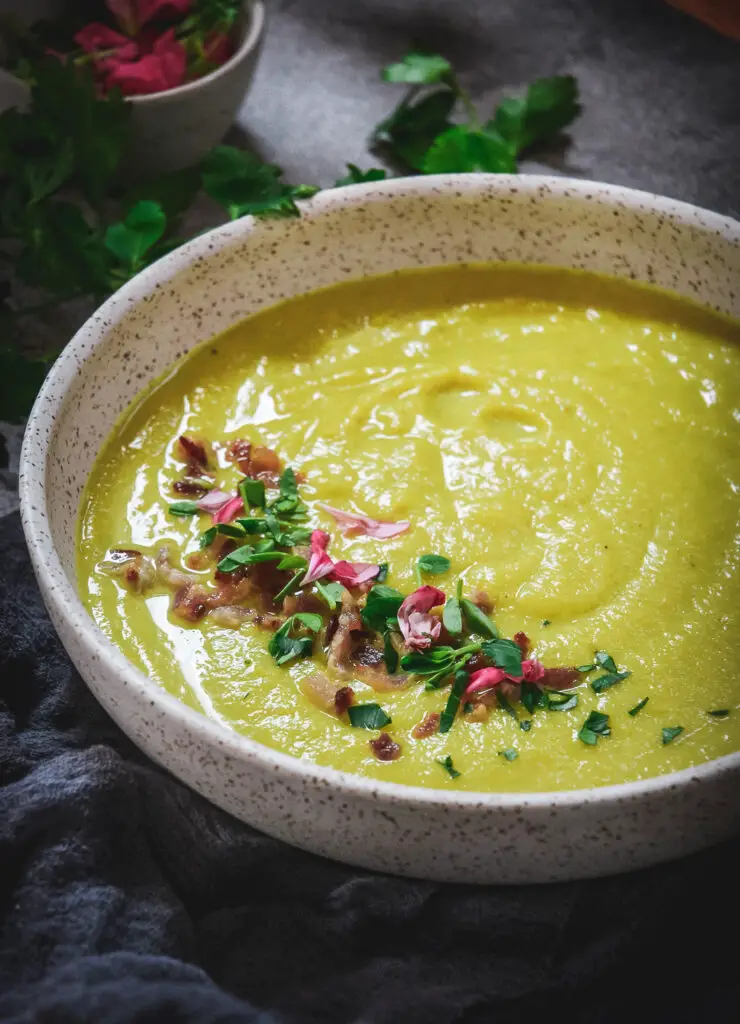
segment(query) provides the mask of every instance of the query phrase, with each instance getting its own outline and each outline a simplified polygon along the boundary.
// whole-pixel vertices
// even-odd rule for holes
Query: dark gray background
[[[256,80],[239,119],[262,155],[282,165],[291,180],[332,184],[348,160],[368,167],[367,135],[401,95],[400,88],[380,81],[379,68],[401,56],[410,43],[418,42],[441,52],[451,60],[484,111],[501,93],[541,76],[567,72],[578,76],[585,111],[573,130],[573,146],[550,154],[542,163],[526,162],[524,170],[548,170],[656,191],[726,213],[740,212],[740,46],[658,0],[356,0],[271,0],[266,42]]]

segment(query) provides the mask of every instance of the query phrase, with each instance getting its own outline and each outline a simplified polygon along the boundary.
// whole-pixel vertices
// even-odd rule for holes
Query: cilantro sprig
[[[482,171],[497,173],[514,173],[522,154],[539,143],[557,135],[581,113],[575,78],[566,75],[540,79],[532,83],[521,96],[504,98],[487,119],[481,116],[448,60],[437,54],[410,52],[400,62],[385,67],[382,76],[386,82],[408,86],[407,92],[390,115],[376,127],[373,138],[405,166],[423,173],[438,173]]]

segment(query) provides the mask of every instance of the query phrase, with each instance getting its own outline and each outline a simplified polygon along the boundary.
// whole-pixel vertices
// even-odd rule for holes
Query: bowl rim
[[[240,63],[257,47],[263,33],[266,19],[266,9],[265,0],[244,0],[243,11],[247,18],[246,30],[240,43],[229,59],[212,71],[194,80],[173,88],[154,93],[125,97],[126,101],[141,107],[150,107],[179,99],[206,88]]]
[[[23,438],[19,475],[21,518],[28,548],[46,600],[102,670],[120,680],[142,705],[151,706],[181,729],[190,730],[237,761],[257,763],[283,777],[324,786],[347,796],[364,797],[390,805],[399,804],[441,810],[447,807],[487,810],[524,808],[542,810],[634,801],[707,779],[715,779],[740,770],[740,751],[729,753],[698,765],[635,781],[579,789],[504,792],[456,791],[373,779],[307,761],[259,743],[180,701],[134,666],[93,621],[64,570],[52,537],[46,510],[46,478],[47,450],[55,420],[64,409],[69,387],[107,334],[133,307],[198,259],[206,260],[234,242],[250,236],[254,230],[270,230],[270,223],[247,216],[217,227],[184,244],[135,276],[95,310],[64,348],[49,373],[34,403]],[[491,194],[491,187],[505,195],[513,190],[534,195],[543,187],[560,200],[599,201],[638,213],[652,212],[720,236],[740,246],[740,223],[733,219],[678,200],[643,191],[596,181],[544,175],[467,174],[392,179],[326,190],[301,203],[302,220],[309,221],[354,205],[389,202],[397,192],[432,198],[466,191]],[[31,449],[42,439],[42,457]]]

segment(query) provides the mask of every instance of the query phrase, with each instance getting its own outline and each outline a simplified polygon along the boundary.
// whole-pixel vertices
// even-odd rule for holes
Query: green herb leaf
[[[624,672],[610,672],[592,681],[590,685],[594,692],[600,693],[619,683],[631,675],[631,672],[626,671]]]
[[[717,709],[711,710],[708,713],[710,716],[721,719],[728,717],[730,713],[729,709]]]
[[[497,755],[503,757],[510,762],[515,760],[518,756],[518,752],[514,748],[510,748],[503,751],[499,751]]]
[[[461,774],[461,772],[455,769],[451,756],[447,755],[444,759],[438,760],[437,763],[441,765],[447,773],[452,779],[458,778]]]
[[[536,708],[546,706],[547,700],[544,693],[536,684],[524,681],[521,687],[521,702],[530,714],[534,714]]]
[[[320,615],[313,613],[299,612],[294,615],[293,619],[301,623],[312,632],[317,633],[321,628],[323,624],[323,620]]]
[[[191,516],[199,513],[199,509],[195,501],[188,500],[184,500],[173,503],[169,506],[169,512],[174,515],[181,516]]]
[[[299,501],[298,486],[294,470],[288,466],[283,472],[279,479],[279,492],[280,498]]]
[[[314,583],[315,588],[330,610],[334,611],[341,602],[344,588],[341,584],[335,582],[331,583],[326,583],[317,579]]]
[[[268,644],[268,650],[279,666],[291,660],[310,656],[313,651],[313,638],[309,637],[292,638],[289,633],[293,627],[296,616],[292,616],[282,625],[271,638]]]
[[[269,550],[257,550],[257,546],[244,545],[229,554],[218,563],[218,569],[222,572],[233,572],[240,566],[272,561],[280,561],[286,557],[284,552]]]
[[[649,700],[649,697],[645,697],[636,705],[627,712],[631,717],[635,717],[645,706]]]
[[[460,706],[462,695],[469,682],[469,673],[462,669],[455,672],[455,679],[444,710],[440,716],[439,733],[447,733],[451,728]]]
[[[492,126],[482,130],[466,125],[456,125],[436,137],[425,156],[422,169],[426,174],[475,172],[506,173],[515,173],[517,169],[515,149]]]
[[[463,598],[460,603],[463,615],[470,631],[476,633],[495,639],[499,639],[499,632],[495,625],[487,615],[476,605],[468,599]]]
[[[591,672],[597,667],[595,663],[583,665],[577,667],[577,671],[582,674],[586,674]]]
[[[544,693],[546,708],[551,711],[560,712],[570,710],[577,706],[579,701],[578,695],[561,692],[555,693],[551,691],[545,691]]]
[[[230,524],[218,524],[211,527],[202,534],[199,540],[199,547],[203,549],[209,546],[213,541],[217,535],[223,535],[235,539],[243,539],[245,531],[237,526]]]
[[[618,668],[612,656],[607,651],[599,651],[595,653],[594,658],[595,663],[609,673],[618,673]]]
[[[250,517],[239,517],[236,521],[246,534],[257,535],[266,533],[268,529],[266,518]]]
[[[260,480],[245,477],[238,483],[238,489],[244,503],[245,509],[253,507],[260,508],[264,508],[266,503],[266,495],[264,482]]]
[[[276,543],[280,543],[281,539],[282,529],[277,516],[274,511],[270,509],[266,509],[264,519],[267,529],[272,536]]]
[[[202,165],[203,190],[225,208],[232,219],[248,214],[259,216],[295,217],[301,215],[295,199],[306,198],[318,190],[310,186],[292,186],[281,181],[282,170],[275,165],[263,163],[257,156],[235,147],[221,145],[207,153]]]
[[[501,692],[499,687],[495,692],[497,702],[500,708],[506,712],[517,724],[520,722],[516,711],[506,696]]]
[[[285,546],[292,547],[309,544],[312,530],[304,528],[292,528],[282,532],[279,542]]]
[[[509,675],[518,677],[522,675],[522,655],[520,647],[514,641],[507,639],[496,639],[483,642],[481,646],[484,654],[493,661],[496,666],[502,669]]]
[[[383,583],[387,579],[389,568],[389,563],[385,562],[379,564],[379,570],[375,580],[376,583]]]
[[[117,258],[129,272],[133,273],[142,267],[145,255],[163,235],[166,228],[166,216],[159,203],[143,199],[130,209],[124,220],[110,225],[105,233],[105,245]]]
[[[684,731],[684,727],[680,726],[676,726],[663,728],[661,732],[662,744],[666,745],[670,743]]]
[[[587,718],[578,734],[578,738],[587,745],[595,745],[600,737],[610,736],[611,732],[609,725],[609,715],[596,711],[592,711]]]
[[[433,554],[425,554],[418,559],[417,566],[420,572],[437,575],[445,573],[449,570],[451,563],[449,559],[444,556]]]
[[[409,97],[403,99],[390,116],[376,127],[374,134],[374,141],[388,146],[393,155],[415,170],[422,170],[427,153],[435,138],[451,126],[449,116],[456,101],[456,95],[451,89],[443,88],[412,103]]]
[[[551,620],[547,619],[543,619],[541,623],[542,627],[547,627],[551,625]]]
[[[351,705],[348,709],[348,713],[350,725],[356,728],[361,728],[373,730],[381,729],[391,723],[392,719],[381,706],[375,703]]]
[[[277,566],[278,570],[299,569],[304,570],[304,575],[308,565],[307,559],[297,555],[288,554],[283,557]]]
[[[389,629],[384,632],[384,650],[383,655],[386,668],[389,675],[393,675],[397,670],[399,662],[399,655],[392,642],[392,633]]]
[[[383,584],[377,584],[369,590],[365,606],[361,612],[361,617],[364,624],[370,629],[380,632],[384,631],[387,619],[396,617],[404,598],[400,592],[393,588]]]
[[[578,102],[578,89],[576,81],[572,76],[558,76],[536,80],[530,85],[524,98],[509,98],[504,100],[496,110],[493,118],[487,127],[496,130],[500,136],[510,144],[517,155],[536,143],[556,135],[571,123],[582,110]]]
[[[440,55],[411,52],[400,62],[386,66],[380,76],[386,81],[392,83],[403,83],[413,85],[424,85],[435,84],[443,81],[451,75],[452,68],[448,61]]]
[[[520,720],[520,728],[524,731],[528,731],[532,728],[532,723],[531,719]]]
[[[341,187],[354,184],[384,180],[387,176],[385,170],[374,168],[363,171],[359,169],[356,165],[350,163],[346,165],[349,173],[335,182],[335,187]]]
[[[438,646],[425,651],[413,651],[406,654],[401,658],[401,666],[405,671],[419,675],[428,675],[435,674],[447,667],[452,667],[455,663],[456,650],[448,646]]]
[[[217,526],[213,526],[203,533],[202,533],[199,539],[199,548],[204,549],[212,543],[217,534]]]
[[[285,585],[275,596],[273,600],[277,604],[281,604],[285,597],[298,590],[302,579],[305,574],[305,570],[301,570],[293,575]]]
[[[455,597],[447,598],[443,611],[443,623],[448,632],[454,636],[461,634],[462,630],[462,612],[460,600]]]

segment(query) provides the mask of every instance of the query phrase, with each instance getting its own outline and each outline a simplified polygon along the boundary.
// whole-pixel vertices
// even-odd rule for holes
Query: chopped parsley
[[[513,748],[508,749],[503,751],[498,751],[498,756],[503,757],[510,762],[515,760],[518,756],[517,750]]]
[[[578,734],[578,738],[587,745],[595,745],[600,737],[605,737],[610,735],[611,731],[609,727],[609,715],[596,711],[592,711],[581,728]]]
[[[392,632],[389,628],[384,633],[384,643],[383,658],[386,669],[389,675],[393,675],[397,671],[399,660],[399,656],[397,651],[392,642]]]
[[[594,692],[598,694],[611,687],[619,683],[630,676],[631,672],[627,671],[621,672],[615,672],[611,671],[592,681],[590,685]]]
[[[730,713],[729,709],[714,709],[716,710],[711,710],[707,713],[714,718],[723,719],[728,717]]]
[[[635,717],[645,706],[649,702],[649,697],[645,697],[636,705],[627,712],[631,717]]]
[[[546,708],[551,711],[560,712],[570,710],[577,706],[579,701],[578,694],[567,692],[557,692],[545,691],[544,694]]]
[[[613,658],[607,651],[597,651],[594,656],[594,663],[609,673],[618,673],[618,668]]]
[[[191,500],[184,500],[182,501],[174,502],[169,507],[169,512],[174,515],[181,516],[190,516],[198,514],[199,510],[197,503]]]
[[[417,568],[420,572],[435,575],[443,574],[449,571],[451,563],[449,558],[435,554],[425,554],[420,557],[417,562]]]
[[[317,633],[323,624],[321,616],[311,613],[298,613],[289,618],[275,633],[269,641],[268,650],[279,666],[291,660],[311,656],[313,649],[313,636],[291,637],[291,630],[301,625],[313,633]]]
[[[499,632],[492,620],[476,605],[468,599],[462,598],[460,602],[462,613],[471,632],[480,634],[493,639],[499,639]]]
[[[504,670],[508,675],[518,677],[522,676],[522,655],[521,648],[511,639],[496,639],[483,642],[481,646],[483,653],[494,662],[496,666]]]
[[[386,563],[380,563],[378,567],[379,570],[377,575],[375,578],[375,583],[383,583],[387,578],[389,570],[389,563],[385,562]]]
[[[218,569],[222,572],[233,572],[241,566],[270,561],[281,561],[289,556],[284,552],[274,550],[274,542],[269,541],[270,548],[259,545],[244,545],[229,554],[218,563]]]
[[[541,623],[542,627],[547,627],[551,625],[551,620],[547,619],[543,619]]]
[[[440,764],[452,779],[458,778],[461,774],[461,772],[455,769],[451,756],[447,755],[444,759],[438,760],[437,763]]]
[[[339,582],[331,582],[327,583],[321,580],[315,580],[314,585],[318,593],[327,605],[330,610],[334,611],[341,602],[344,588]]]
[[[586,674],[591,672],[597,667],[595,663],[590,663],[592,664],[588,664],[582,665],[577,667],[577,671],[582,674]]]
[[[458,669],[455,674],[455,679],[449,696],[445,708],[440,717],[439,728],[439,733],[447,733],[451,728],[460,706],[462,696],[469,682],[469,674],[463,669]]]
[[[404,599],[404,595],[397,590],[384,584],[377,584],[369,590],[365,606],[360,613],[363,623],[369,628],[378,632],[384,631],[388,618],[395,618]]]
[[[264,508],[266,504],[266,500],[265,485],[263,481],[250,478],[244,478],[239,482],[238,487],[239,493],[243,500],[245,509],[252,507],[260,508]]]
[[[392,719],[381,706],[375,703],[350,705],[347,710],[350,725],[356,728],[362,728],[372,730],[382,729],[387,725],[391,723]]]
[[[525,719],[520,721],[520,726],[521,730],[525,731],[525,732],[530,730],[532,726],[532,722],[531,719]]]
[[[456,636],[460,634],[463,628],[461,602],[457,597],[449,597],[444,606],[442,620],[445,627],[451,635]]]
[[[662,744],[666,745],[670,743],[680,735],[684,731],[684,727],[680,726],[675,726],[671,727],[664,727],[661,731]]]

